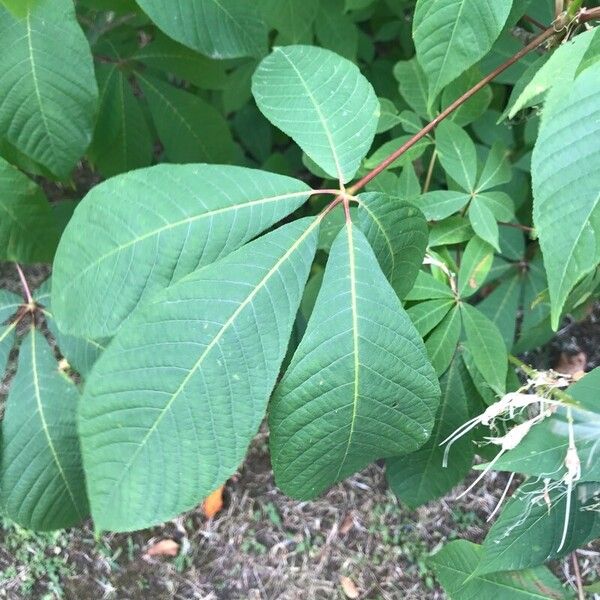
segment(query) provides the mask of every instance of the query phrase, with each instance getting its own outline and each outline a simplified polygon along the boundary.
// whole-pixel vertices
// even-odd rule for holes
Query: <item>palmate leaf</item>
[[[461,312],[458,306],[455,306],[444,318],[428,337],[425,343],[428,355],[437,375],[440,376],[446,371],[452,360],[455,354],[462,330]]]
[[[159,28],[171,38],[201,53],[216,59],[246,57],[260,57],[267,53],[267,28],[254,2],[243,0],[137,0],[139,5]]]
[[[440,161],[448,176],[458,183],[462,189],[470,193],[474,191],[477,174],[477,157],[475,145],[467,133],[452,121],[443,121],[436,129],[436,147]]]
[[[429,562],[442,586],[452,600],[479,600],[490,598],[497,600],[565,600],[570,597],[564,591],[561,582],[545,567],[539,567],[518,571],[480,575],[475,575],[474,571],[483,554],[483,548],[466,540],[457,540],[446,545],[430,558]]]
[[[469,419],[470,398],[478,396],[460,354],[456,353],[448,369],[440,381],[442,395],[434,428],[431,437],[423,447],[410,455],[386,460],[386,474],[391,489],[402,501],[412,508],[444,495],[469,472],[474,456],[474,448],[468,435],[464,436],[452,446],[452,452],[447,467],[443,468],[444,448],[439,444]]]
[[[58,224],[50,206],[41,188],[15,167],[0,157],[0,259],[27,263],[51,261],[59,238]]]
[[[459,294],[462,298],[466,298],[472,295],[483,285],[490,270],[494,256],[493,247],[478,237],[474,237],[468,243],[465,249],[458,275],[458,290]]]
[[[359,196],[358,222],[361,229],[369,241],[388,280],[400,298],[404,297],[412,288],[424,258],[428,240],[428,228],[424,215],[416,208],[410,204],[387,195],[378,193],[366,193]]]
[[[259,109],[275,125],[291,137],[317,165],[330,175],[345,183],[355,175],[362,160],[370,148],[376,131],[380,109],[379,102],[371,85],[353,63],[325,49],[308,46],[287,46],[274,49],[273,53],[263,60],[253,76],[252,91]]]
[[[495,217],[491,210],[486,206],[485,202],[480,202],[478,197],[474,197],[470,204],[468,214],[471,225],[475,233],[483,240],[495,248],[500,253],[499,236],[499,228]]]
[[[96,364],[87,383],[81,407],[79,425],[92,513],[97,528],[122,531],[137,529],[160,523],[194,506],[235,472],[264,416],[267,401],[277,377],[316,248],[319,221],[304,218],[271,232],[214,264],[198,270],[160,294],[120,331]]]
[[[521,569],[540,565],[549,560],[565,555],[600,536],[600,515],[596,512],[585,509],[585,502],[580,501],[577,487],[574,488],[570,510],[566,513],[567,494],[565,489],[545,491],[543,483],[525,482],[503,508],[502,513],[489,532],[483,545],[483,555],[476,572],[480,574]],[[568,526],[565,542],[560,550],[565,520],[568,519]]]
[[[147,169],[128,173],[105,182],[92,190],[80,204],[62,236],[54,264],[52,306],[59,326],[64,332],[94,339],[110,337],[137,306],[155,293],[198,268],[214,261],[239,247],[293,211],[309,197],[310,190],[303,182],[287,177],[239,167],[207,165],[161,165]]]
[[[555,87],[547,99],[539,134],[532,156],[532,180],[534,200],[533,219],[538,233],[547,273],[551,303],[551,319],[553,330],[557,329],[566,299],[576,284],[597,266],[600,259],[600,105],[597,100],[600,93],[600,62],[581,72],[571,87]]]
[[[429,105],[441,90],[489,52],[502,30],[511,10],[512,0],[497,0],[483,3],[476,0],[417,0],[413,24],[413,35],[418,60],[427,76],[429,84]]]
[[[415,305],[407,309],[407,313],[421,337],[425,337],[429,332],[435,328],[448,313],[455,303],[453,299],[438,299],[428,300]]]
[[[2,426],[2,449],[0,471],[0,502],[4,514],[24,527],[39,530],[57,529],[74,525],[88,515],[88,510],[76,426],[76,413],[79,394],[74,384],[58,370],[58,365],[43,335],[33,328],[21,345],[18,370],[11,385]]]
[[[430,433],[439,396],[439,387],[421,340],[402,307],[398,298],[380,269],[377,260],[364,235],[353,225],[347,224],[338,235],[331,249],[321,289],[305,334],[273,397],[269,414],[271,456],[277,485],[290,496],[302,499],[314,498],[332,485],[376,459],[412,451],[423,445]]]
[[[16,18],[0,5],[0,134],[19,150],[60,177],[66,177],[90,143],[98,95],[89,45],[76,19],[73,2],[69,0],[38,0],[23,18]]]

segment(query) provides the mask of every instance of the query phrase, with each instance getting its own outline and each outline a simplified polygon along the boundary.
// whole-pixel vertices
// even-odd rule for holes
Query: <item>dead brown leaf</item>
[[[339,576],[340,584],[344,593],[346,597],[352,600],[358,599],[360,594],[358,589],[355,583],[349,577],[343,576]]]
[[[344,535],[348,534],[353,527],[354,523],[354,519],[352,513],[348,513],[344,518],[340,526],[339,531],[340,535]]]
[[[178,555],[180,547],[179,543],[172,539],[163,539],[151,545],[146,552],[146,556],[169,556],[174,557]]]
[[[558,361],[554,368],[558,373],[569,375],[575,380],[581,379],[585,373],[585,368],[587,364],[587,356],[583,351],[573,355],[562,352]]]
[[[212,493],[204,500],[203,505],[203,511],[206,517],[210,519],[217,515],[223,508],[223,496],[224,486],[221,486]]]

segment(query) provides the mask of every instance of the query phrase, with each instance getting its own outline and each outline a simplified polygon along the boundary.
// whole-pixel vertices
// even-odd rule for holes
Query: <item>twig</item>
[[[538,28],[544,31],[547,27],[543,24],[537,20],[533,18],[528,15],[524,15],[522,18],[523,20],[532,24]]]
[[[532,41],[485,77],[469,90],[451,104],[409,140],[351,187],[347,188],[347,192],[352,196],[409,150],[419,141],[430,133],[439,123],[445,119],[483,88],[510,67],[550,38],[562,36],[569,21],[565,18],[566,23],[559,24],[555,23],[536,37]],[[572,18],[572,22],[580,24],[593,20],[600,19],[600,8],[585,9],[585,7]]]
[[[578,600],[585,600],[585,593],[583,587],[580,569],[579,566],[576,551],[572,551],[571,555],[575,578],[577,588],[578,596]]]
[[[434,149],[429,164],[426,177],[424,184],[423,190],[423,194],[428,193],[431,183],[434,168],[437,156],[437,150]]]
[[[33,306],[34,302],[25,276],[19,264],[15,263],[16,268],[23,288],[24,297],[27,302],[29,306]]]
[[[499,221],[498,223],[499,225],[511,227],[516,228],[528,233],[535,231],[534,228],[517,223],[515,223]]]

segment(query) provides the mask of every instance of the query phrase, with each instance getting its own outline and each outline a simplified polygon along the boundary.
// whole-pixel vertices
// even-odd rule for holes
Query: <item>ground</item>
[[[333,488],[327,495],[313,502],[297,502],[285,497],[275,486],[270,469],[266,431],[260,431],[244,464],[226,486],[224,510],[213,519],[207,519],[200,508],[159,528],[130,534],[94,536],[90,523],[68,531],[45,534],[29,533],[5,521],[0,525],[0,597],[12,600],[65,598],[75,600],[99,599],[132,600],[332,600],[348,598],[339,579],[347,577],[357,590],[361,600],[432,600],[445,598],[426,563],[428,555],[446,541],[461,537],[479,543],[488,529],[487,519],[507,481],[503,474],[491,474],[480,488],[459,501],[455,499],[463,488],[457,488],[452,494],[412,512],[403,507],[386,487],[383,466],[376,464]],[[563,351],[587,353],[588,369],[600,364],[600,311],[596,310],[581,324],[568,324],[545,350],[531,356],[537,363],[554,360]],[[589,584],[600,579],[600,543],[579,551],[577,556],[583,579]],[[155,542],[165,539],[177,540],[180,548],[177,557],[148,557],[146,553]],[[575,587],[571,557],[550,566],[570,589]],[[0,266],[0,287],[19,290],[11,265]],[[47,275],[46,269],[28,269],[27,278],[38,283]],[[0,387],[0,402],[6,393],[11,371]]]

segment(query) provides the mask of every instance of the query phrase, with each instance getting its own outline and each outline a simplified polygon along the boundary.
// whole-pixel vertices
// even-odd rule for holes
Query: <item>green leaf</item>
[[[126,75],[115,65],[97,64],[96,69],[100,90],[100,101],[98,117],[92,143],[89,149],[90,158],[104,176],[108,177],[121,173],[150,165],[153,157],[153,143],[149,127],[141,105],[135,95]]]
[[[359,39],[359,31],[355,24],[348,16],[343,13],[343,0],[328,0],[321,1],[315,24],[315,31],[317,39],[320,45],[340,55],[349,60],[355,61],[358,49]]]
[[[388,131],[397,125],[402,122],[395,104],[389,99],[379,97],[380,109],[380,114],[376,133],[379,134]]]
[[[478,180],[476,193],[479,193],[509,182],[512,176],[510,165],[507,160],[507,152],[504,146],[501,142],[495,142],[489,152],[481,174]]]
[[[530,106],[541,103],[548,91],[555,87],[560,90],[568,89],[575,78],[577,68],[590,45],[597,33],[597,29],[575,36],[572,40],[560,45],[543,65],[538,70],[530,82],[523,90],[513,104],[508,113],[509,118],[513,118],[518,111]]]
[[[70,366],[84,377],[88,376],[93,366],[105,348],[109,340],[96,341],[88,338],[81,338],[63,333],[59,328],[52,312],[51,303],[51,278],[49,278],[37,289],[33,295],[34,300],[41,306],[49,330],[58,344],[60,353],[66,358]]]
[[[399,297],[403,298],[413,286],[424,258],[428,240],[428,227],[423,214],[411,204],[381,193],[364,193],[359,196],[358,223],[377,256],[381,268]]]
[[[595,64],[584,71],[568,89],[556,87],[551,95],[561,96],[552,103],[553,109],[548,111],[549,96],[532,159],[532,179],[534,199],[534,224],[539,237],[547,273],[552,309],[552,328],[556,330],[567,297],[576,284],[597,266],[600,255],[600,105],[597,100],[600,93],[600,64]]]
[[[465,477],[470,470],[474,455],[474,449],[469,435],[464,436],[452,446],[452,452],[447,467],[443,468],[444,448],[440,446],[441,442],[469,419],[470,396],[477,395],[461,357],[457,352],[440,382],[442,393],[441,401],[432,435],[424,447],[409,455],[386,460],[386,474],[391,490],[412,509],[434,499],[443,496]]]
[[[307,185],[292,178],[239,167],[207,165],[160,165],[113,178],[96,187],[84,198],[63,234],[54,263],[52,306],[59,326],[64,332],[95,339],[111,336],[135,308],[157,292],[201,266],[211,263],[244,244],[300,206],[311,194]]]
[[[514,204],[511,198],[507,193],[499,191],[486,191],[488,192],[478,193],[474,198],[475,202],[485,205],[495,218],[497,220],[509,222],[514,220],[515,215]]]
[[[427,75],[429,86],[430,103],[444,87],[485,56],[491,49],[502,30],[511,10],[512,0],[499,0],[489,3],[482,3],[477,0],[417,0],[413,24],[413,34],[418,60]]]
[[[98,93],[89,45],[76,19],[73,2],[69,0],[40,0],[23,19],[14,18],[6,9],[0,7],[0,137],[4,137],[19,150],[60,177],[66,178],[90,143],[98,97]]]
[[[267,28],[255,4],[244,0],[137,0],[139,5],[159,28],[171,38],[203,54],[215,59],[246,57],[260,57],[267,53]]]
[[[277,485],[289,495],[303,499],[314,498],[332,485],[377,459],[415,450],[425,442],[433,425],[433,416],[439,397],[439,388],[433,371],[427,360],[422,342],[390,285],[379,268],[377,260],[364,235],[354,225],[346,225],[332,246],[322,286],[305,334],[273,397],[269,418],[271,455]]]
[[[425,300],[439,298],[454,298],[452,291],[448,286],[434,278],[432,275],[423,271],[419,271],[414,285],[410,292],[406,295],[405,299],[412,301]]]
[[[319,10],[320,0],[259,0],[257,4],[266,22],[274,28],[284,35],[286,43],[291,44],[302,42],[311,41],[311,37],[310,33]]]
[[[409,141],[413,137],[407,135],[392,139],[378,147],[376,151],[367,158],[364,163],[365,168],[370,169],[375,168],[379,163],[397,150]],[[387,168],[389,169],[401,167],[407,168],[409,166],[423,154],[427,147],[431,144],[430,140],[426,138],[422,138],[407,151],[391,163]]]
[[[398,178],[397,194],[401,200],[412,200],[421,194],[421,188],[419,180],[412,164],[407,164],[402,170]]]
[[[317,165],[330,175],[345,183],[355,175],[362,160],[371,146],[377,126],[380,107],[373,88],[353,63],[325,49],[307,46],[287,46],[274,49],[273,53],[263,60],[254,74],[252,89],[258,107],[271,122],[291,137]]]
[[[446,545],[438,552],[431,557],[429,561],[439,581],[452,600],[480,600],[491,598],[498,600],[562,600],[568,598],[563,589],[562,584],[545,566],[521,571],[475,575],[474,570],[482,558],[483,548],[466,540],[456,540]]]
[[[478,304],[477,308],[497,326],[508,349],[512,348],[514,342],[517,317],[522,288],[521,285],[521,278],[517,275],[503,282]]]
[[[0,0],[0,5],[4,5],[6,8],[12,12],[14,16],[19,17],[25,17],[31,8],[35,7],[35,4],[39,3],[40,0]]]
[[[422,338],[423,338],[433,329],[438,325],[454,305],[456,303],[451,299],[442,298],[430,300],[416,304],[407,309],[407,313],[413,324]]]
[[[86,386],[80,412],[79,426],[93,518],[97,529],[127,531],[158,524],[194,507],[235,472],[264,416],[269,396],[277,378],[316,248],[318,220],[303,219],[281,227],[210,266],[199,269],[161,293],[119,332],[96,364]]]
[[[470,195],[462,191],[436,190],[422,195],[413,201],[415,205],[420,209],[428,220],[441,220],[461,210],[471,199]]]
[[[433,116],[433,112],[429,106],[427,83],[427,78],[416,57],[406,61],[399,61],[394,67],[393,74],[399,84],[399,91],[402,97],[413,110],[421,117],[430,120]]]
[[[229,127],[223,116],[210,104],[198,96],[177,88],[156,78],[138,73],[137,78],[148,104],[159,136],[170,162],[177,163],[205,162],[212,163],[227,163],[232,161],[234,154],[234,144]]]
[[[16,337],[16,323],[11,323],[13,324],[2,326],[0,324],[0,380],[4,378],[10,354],[14,345]]]
[[[505,391],[507,371],[507,350],[501,334],[495,324],[476,308],[464,302],[461,306],[462,318],[467,340],[476,366],[486,381],[497,394]]]
[[[529,476],[553,477],[558,481],[566,472],[564,463],[569,444],[569,428],[567,411],[561,407],[556,413],[535,426],[518,446],[497,460],[494,469],[520,472]],[[598,440],[600,436],[600,412],[598,408],[598,396],[597,391],[600,384],[600,368],[596,368],[567,389],[567,393],[582,406],[571,409],[573,421],[573,429],[577,451],[582,468],[580,482],[600,481],[600,461],[597,460]]]
[[[521,569],[540,565],[547,561],[563,556],[593,540],[600,534],[600,518],[597,513],[586,509],[585,503],[580,500],[577,487],[573,489],[569,511],[567,512],[567,491],[558,489],[545,490],[543,483],[534,481],[524,483],[508,502],[486,537],[483,547],[483,555],[477,569],[478,574]],[[565,524],[565,519],[569,519],[565,542],[560,550]]]
[[[486,206],[484,202],[480,202],[478,198],[474,197],[469,206],[468,216],[474,232],[482,239],[494,247],[500,253],[499,238],[499,231],[497,222],[491,210]]]
[[[474,192],[477,173],[477,158],[475,146],[468,134],[460,127],[451,121],[444,121],[438,125],[436,132],[436,147],[440,162],[448,175],[467,192]]]
[[[456,215],[446,219],[433,225],[430,231],[429,238],[429,246],[433,248],[439,246],[457,244],[470,240],[475,235],[467,218]]]
[[[136,51],[133,57],[147,66],[160,72],[168,72],[203,89],[210,90],[221,90],[227,87],[226,64],[220,60],[211,59],[202,55],[158,32],[152,41]]]
[[[10,317],[14,315],[23,303],[23,299],[9,291],[0,289],[0,381],[4,378],[9,356],[14,345],[17,323],[14,322],[10,324],[4,325]]]
[[[0,289],[0,325],[4,324],[18,309],[25,301],[19,296],[7,290]]]
[[[468,242],[463,255],[458,276],[458,290],[460,297],[465,298],[474,294],[484,283],[492,265],[493,257],[493,247],[478,237],[474,237]]]
[[[12,165],[0,157],[0,260],[15,261],[29,263],[50,261],[54,255],[59,237],[58,225],[50,205],[41,189],[34,182]]]
[[[490,86],[486,86],[461,105],[448,117],[456,124],[463,127],[475,121],[484,114],[491,102],[493,95]],[[464,73],[451,83],[445,88],[441,98],[441,104],[442,110],[446,108],[478,83],[483,78],[479,68],[473,67]]]
[[[76,427],[76,413],[79,394],[74,384],[60,372],[51,350],[42,334],[32,329],[21,345],[18,370],[11,385],[2,426],[2,448],[0,472],[0,501],[4,514],[24,527],[37,530],[48,530],[73,526],[87,516],[88,509]]]
[[[461,324],[461,312],[458,307],[454,307],[434,330],[428,338],[425,343],[428,355],[438,377],[443,374],[451,363],[456,351],[457,345],[459,341],[462,327]]]

